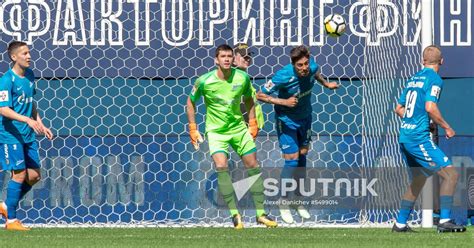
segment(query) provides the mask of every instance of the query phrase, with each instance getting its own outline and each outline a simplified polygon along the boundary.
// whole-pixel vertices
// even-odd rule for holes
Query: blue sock
[[[285,160],[284,166],[281,172],[281,179],[289,179],[293,178],[293,174],[298,165],[298,160]]]
[[[451,217],[451,210],[453,203],[453,196],[446,195],[442,195],[441,197],[440,195],[440,219],[450,219]]]
[[[300,153],[298,161],[298,167],[306,167],[307,162],[306,155],[301,155]]]
[[[298,181],[298,186],[296,190],[296,195],[301,196],[301,189],[304,188],[304,184],[301,184],[301,179],[305,179],[306,177],[306,155],[301,155],[300,153],[298,163],[298,167],[294,173],[293,178]]]
[[[21,190],[20,200],[24,198],[23,197],[32,189],[32,186],[25,181],[22,185]]]
[[[397,218],[397,223],[402,224],[407,224],[407,221],[410,216],[411,213],[414,205],[414,201],[402,200],[400,209],[399,214]]]
[[[286,179],[293,179],[294,172],[298,165],[298,160],[285,160],[284,166],[281,172],[281,178],[282,184],[284,183],[283,180]],[[285,195],[284,197],[289,197],[289,195]],[[292,195],[291,192],[290,195]]]
[[[22,185],[22,183],[19,183],[12,180],[10,180],[7,186],[7,196],[5,202],[7,209],[8,215],[8,219],[14,219],[16,218],[16,214],[20,199],[22,190],[21,191]]]

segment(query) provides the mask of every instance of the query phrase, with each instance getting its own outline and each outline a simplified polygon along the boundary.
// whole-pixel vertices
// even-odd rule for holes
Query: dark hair
[[[12,55],[18,48],[23,46],[27,46],[28,45],[24,42],[18,41],[11,41],[13,42],[9,43],[7,51],[8,51],[8,54],[11,60],[12,60]]]
[[[223,45],[220,45],[216,48],[215,53],[215,57],[217,58],[220,52],[223,51],[231,51],[233,55],[233,50],[230,46],[226,44],[221,44]]]
[[[305,46],[304,45],[300,45],[300,46],[295,47],[290,51],[291,63],[294,64],[299,60],[304,57],[308,58],[310,57],[310,53],[309,49]]]

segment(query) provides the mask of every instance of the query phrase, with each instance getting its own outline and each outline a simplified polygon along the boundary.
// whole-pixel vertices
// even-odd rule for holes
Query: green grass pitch
[[[435,229],[417,229],[418,233],[391,233],[391,229],[383,228],[278,228],[273,229],[257,228],[250,228],[238,231],[231,228],[202,228],[196,227],[194,228],[36,228],[27,232],[15,232],[0,230],[0,247],[22,247],[26,248],[35,247],[131,247],[216,247],[224,248],[237,247],[288,247],[292,248],[299,247],[428,247],[472,247],[474,240],[474,227],[469,227],[466,233],[448,233],[438,234]]]

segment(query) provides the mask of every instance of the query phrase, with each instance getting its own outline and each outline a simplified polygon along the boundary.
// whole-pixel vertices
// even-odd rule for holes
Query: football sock
[[[306,167],[307,162],[306,155],[301,155],[300,153],[298,161],[298,167]]]
[[[20,199],[24,199],[23,198],[32,188],[32,186],[25,181],[25,183],[24,181],[21,188],[21,192]]]
[[[305,179],[306,177],[306,155],[300,155],[298,161],[298,167],[294,172],[293,176],[297,183],[297,187],[296,192],[295,192],[297,196],[301,196],[302,195],[301,192],[304,188],[304,184],[301,179]]]
[[[239,213],[237,209],[234,189],[232,185],[232,181],[228,169],[223,169],[225,170],[217,170],[218,187],[221,194],[229,209],[231,216],[235,216],[234,215]]]
[[[442,223],[449,221],[451,217],[451,210],[453,203],[453,196],[447,195],[443,195],[441,196],[440,197],[440,224],[442,220]]]
[[[402,199],[401,206],[398,217],[397,218],[397,223],[406,225],[408,219],[410,215],[414,205],[414,203],[413,201],[403,200]]]
[[[21,191],[22,183],[19,183],[13,180],[10,180],[7,186],[7,196],[5,202],[8,212],[8,219],[14,219],[16,218],[17,210],[19,203],[21,195]]]
[[[296,169],[298,165],[298,160],[285,160],[283,169],[282,169],[280,177],[281,177],[281,184],[287,184],[289,183],[284,181],[286,181],[294,178],[294,176]],[[284,197],[289,197],[289,195],[285,195],[287,196],[281,196]]]
[[[258,178],[250,188],[250,190],[254,203],[256,210],[256,216],[259,217],[265,214],[264,207],[264,201],[265,197],[264,194],[264,190],[263,179],[261,175]],[[261,168],[259,167],[255,167],[257,168],[252,168],[247,170],[248,177],[253,177],[251,176],[257,175],[261,173]]]

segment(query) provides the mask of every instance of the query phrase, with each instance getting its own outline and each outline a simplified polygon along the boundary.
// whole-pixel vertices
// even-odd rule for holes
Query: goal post
[[[433,216],[434,200],[433,191],[434,187],[433,180],[433,176],[427,179],[425,183],[424,187],[421,193],[422,203],[422,227],[427,228],[431,228],[433,225]],[[421,43],[422,51],[428,46],[433,45],[433,0],[422,0],[422,10],[421,14],[422,18],[421,22],[422,24],[422,30]]]

